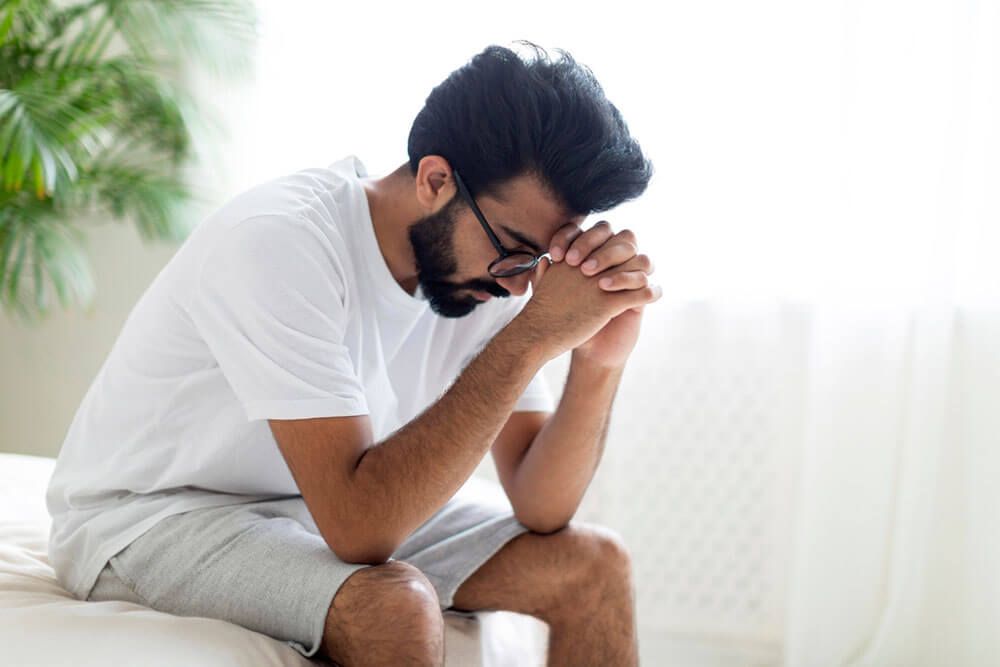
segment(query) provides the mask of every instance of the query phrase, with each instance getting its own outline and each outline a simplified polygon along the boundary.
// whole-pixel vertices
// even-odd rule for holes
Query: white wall
[[[176,244],[165,242],[144,244],[132,224],[95,220],[88,234],[88,255],[93,265],[96,296],[90,309],[55,310],[49,318],[39,324],[25,324],[9,316],[0,317],[0,415],[0,451],[50,456],[57,455],[76,409],[101,365],[134,303],[175,251]]]

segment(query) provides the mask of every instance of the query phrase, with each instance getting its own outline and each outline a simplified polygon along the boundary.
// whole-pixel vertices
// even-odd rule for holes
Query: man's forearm
[[[466,367],[448,390],[419,416],[379,443],[367,449],[359,459],[352,477],[352,494],[364,509],[368,552],[387,558],[403,540],[449,500],[471,475],[487,453],[510,415],[516,402],[545,360],[539,348],[516,319],[498,333]]]
[[[559,406],[535,437],[515,471],[512,496],[512,504],[520,521],[537,532],[551,532],[567,524],[576,511],[595,472],[604,448],[612,405],[622,374],[622,369],[601,367],[574,356]]]

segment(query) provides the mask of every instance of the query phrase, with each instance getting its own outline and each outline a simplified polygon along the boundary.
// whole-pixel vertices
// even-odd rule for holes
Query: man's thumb
[[[532,291],[536,290],[542,278],[549,267],[551,262],[547,257],[543,257],[539,261],[535,268],[532,276],[530,280],[532,287]]]

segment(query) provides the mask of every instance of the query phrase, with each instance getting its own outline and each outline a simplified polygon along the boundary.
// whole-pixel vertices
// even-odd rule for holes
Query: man
[[[647,280],[653,266],[627,229],[615,234],[604,220],[583,232],[582,219],[642,194],[653,169],[589,70],[568,56],[552,62],[540,48],[528,62],[507,48],[490,46],[433,90],[410,130],[409,161],[382,178],[371,178],[354,155],[261,184],[234,198],[196,228],[138,301],[69,428],[46,498],[53,520],[49,554],[61,582],[82,600],[127,599],[172,614],[218,617],[283,640],[305,656],[322,655],[342,665],[443,664],[443,613],[503,608],[537,616],[550,626],[550,665],[635,665],[637,661],[633,586],[627,549],[610,529],[570,521],[598,464],[621,371],[637,337],[643,307],[661,296]],[[462,492],[488,450],[510,503],[500,504]],[[557,410],[539,371],[545,362],[570,349],[573,361]]]

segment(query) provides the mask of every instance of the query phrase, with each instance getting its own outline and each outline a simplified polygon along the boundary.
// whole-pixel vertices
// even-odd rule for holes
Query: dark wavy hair
[[[606,97],[593,72],[562,49],[555,49],[563,58],[553,61],[542,47],[525,40],[517,41],[533,49],[535,58],[525,61],[513,50],[495,44],[487,47],[433,89],[412,124],[408,139],[409,170],[415,177],[420,160],[427,155],[442,155],[461,175],[473,194],[498,196],[507,180],[524,174],[535,176],[550,195],[572,215],[584,215],[607,210],[643,194],[653,173],[653,166],[629,131],[618,109]]]

